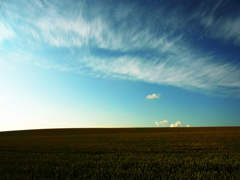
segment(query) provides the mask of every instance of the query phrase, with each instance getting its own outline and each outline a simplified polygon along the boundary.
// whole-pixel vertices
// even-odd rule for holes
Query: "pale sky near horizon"
[[[74,0],[0,0],[0,131],[28,129],[83,127],[163,127],[240,126],[240,2],[234,0],[224,1],[218,0],[200,1],[182,0],[178,1],[170,0],[135,1],[87,0],[78,1]]]

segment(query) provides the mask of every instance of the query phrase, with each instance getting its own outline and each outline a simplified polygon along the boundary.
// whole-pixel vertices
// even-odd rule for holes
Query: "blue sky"
[[[29,0],[9,1],[0,1],[0,131],[23,129],[84,127],[171,127],[226,126],[240,126],[240,10],[240,3],[236,1],[192,1],[188,0],[180,1],[169,0],[155,1],[100,1]]]

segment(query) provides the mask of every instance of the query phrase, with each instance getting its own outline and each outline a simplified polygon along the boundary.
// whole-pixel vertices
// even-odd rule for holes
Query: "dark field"
[[[0,134],[0,179],[240,179],[240,127],[213,127],[209,128],[153,128],[99,129],[69,129],[37,130],[2,132]]]

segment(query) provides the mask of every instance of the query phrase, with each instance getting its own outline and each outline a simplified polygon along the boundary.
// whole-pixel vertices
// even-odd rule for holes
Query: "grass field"
[[[0,132],[0,179],[88,179],[240,179],[240,127],[213,127],[209,128],[130,128],[108,129],[63,129],[41,130],[35,130],[4,132]]]

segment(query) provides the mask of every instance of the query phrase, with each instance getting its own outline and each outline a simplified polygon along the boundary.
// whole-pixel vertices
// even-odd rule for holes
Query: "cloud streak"
[[[60,1],[56,4],[47,0],[45,1],[34,1],[30,3],[23,1],[19,1],[20,7],[10,3],[1,2],[1,9],[0,17],[5,18],[5,22],[0,22],[0,44],[7,40],[14,47],[13,51],[18,53],[22,57],[21,61],[25,61],[36,65],[43,68],[59,68],[59,70],[63,70],[87,73],[96,76],[125,79],[178,87],[194,91],[225,96],[229,95],[237,97],[240,97],[240,65],[231,63],[221,56],[194,46],[192,42],[187,38],[186,34],[194,35],[195,32],[189,31],[195,26],[203,26],[207,32],[216,32],[210,36],[229,41],[238,45],[240,41],[239,24],[240,15],[234,18],[226,17],[217,18],[216,13],[221,6],[219,5],[214,8],[209,8],[206,12],[201,8],[190,18],[186,18],[180,10],[176,9],[172,9],[171,13],[167,13],[169,9],[168,5],[155,8],[149,15],[147,7],[140,7],[138,3],[130,3],[124,2],[113,5],[103,2],[89,6],[85,0],[77,3],[69,1],[67,9],[64,1]],[[193,18],[199,20],[199,24],[193,26],[191,22]],[[25,6],[29,9],[26,13],[22,11],[21,6]],[[57,56],[56,49],[66,53]],[[157,98],[159,95],[149,95],[149,99]],[[1,54],[2,57],[10,58],[8,54]],[[31,61],[27,60],[30,55]],[[14,39],[14,41],[9,41],[9,39]],[[6,14],[8,19],[3,15]]]
[[[4,23],[0,22],[0,44],[7,40],[12,39],[10,38],[14,38],[14,32],[11,27],[5,25]]]
[[[240,14],[238,10],[237,12],[238,7],[236,5],[236,1],[232,0],[234,1],[218,1],[218,3],[212,2],[202,2],[197,11],[195,12],[194,17],[195,18],[199,20],[201,25],[202,24],[205,28],[209,35],[208,36],[218,39],[222,40],[228,43],[234,43],[234,44],[239,46],[240,44],[240,34],[239,30],[240,26]],[[232,13],[227,13],[226,15],[226,11],[232,11],[234,12]],[[205,8],[209,6],[211,7],[207,8]]]

